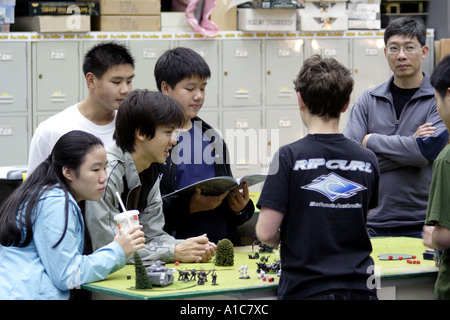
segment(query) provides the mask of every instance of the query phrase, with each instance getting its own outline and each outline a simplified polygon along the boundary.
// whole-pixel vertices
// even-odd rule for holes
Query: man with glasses
[[[420,237],[425,218],[432,170],[433,161],[446,144],[449,136],[444,124],[438,114],[434,92],[429,76],[422,71],[422,62],[428,55],[429,49],[426,43],[426,28],[422,23],[410,18],[401,18],[393,21],[386,29],[384,35],[385,47],[385,56],[394,75],[388,81],[376,87],[368,89],[360,96],[350,112],[344,135],[370,149],[377,155],[380,167],[380,193],[379,206],[369,212],[368,225],[371,236],[403,236]]]

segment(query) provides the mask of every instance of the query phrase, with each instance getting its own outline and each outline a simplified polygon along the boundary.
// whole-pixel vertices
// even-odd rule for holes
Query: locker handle
[[[66,102],[66,98],[65,94],[59,93],[55,93],[51,95],[51,102],[56,102],[58,103],[62,102]]]
[[[9,95],[5,96],[1,96],[0,94],[0,104],[12,104],[14,99],[12,98],[14,97]]]
[[[242,163],[240,164],[236,164],[236,169],[241,170],[245,170],[250,168],[250,165],[246,163]]]
[[[279,90],[279,97],[284,98],[289,98],[293,96],[293,91],[294,91],[293,89],[283,88]]]
[[[244,89],[240,89],[235,92],[235,97],[238,99],[248,99],[249,97],[249,91],[248,91]]]

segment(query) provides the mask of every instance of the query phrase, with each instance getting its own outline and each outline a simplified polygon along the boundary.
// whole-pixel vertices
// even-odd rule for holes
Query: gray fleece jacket
[[[133,160],[129,152],[123,152],[117,145],[107,148],[107,157],[108,161],[106,190],[102,198],[98,201],[86,201],[85,212],[85,217],[86,223],[92,242],[93,251],[111,242],[118,231],[117,225],[113,218],[117,214],[122,211],[115,192],[119,192],[124,203],[128,210],[135,209],[140,210],[139,221],[143,227],[142,231],[145,233],[146,245],[145,249],[138,250],[142,260],[161,260],[165,262],[174,262],[174,255],[175,245],[184,240],[177,240],[163,231],[164,223],[164,219],[161,196],[159,187],[160,181],[160,177],[151,178],[152,174],[151,168],[144,171],[146,181],[150,181],[149,186],[142,186],[141,193],[141,198],[144,198],[144,203],[141,208],[137,208],[128,202],[130,195],[137,187],[141,186],[141,181]],[[130,256],[127,261],[132,263],[132,256]],[[145,199],[145,192],[147,195]]]
[[[445,126],[437,112],[437,106],[434,97],[434,89],[431,85],[429,76],[424,73],[424,80],[421,86],[411,99],[406,104],[398,120],[393,103],[393,98],[389,88],[393,78],[381,85],[367,90],[360,96],[351,111],[343,134],[360,144],[366,134],[372,134],[367,143],[367,148],[371,149],[378,157],[380,168],[380,193],[379,206],[370,211],[368,218],[368,227],[386,228],[410,226],[423,224],[425,218],[432,172],[432,165],[433,161],[446,144],[449,136]],[[436,129],[435,134],[431,136],[418,138],[413,136],[417,129],[425,123],[431,123]]]

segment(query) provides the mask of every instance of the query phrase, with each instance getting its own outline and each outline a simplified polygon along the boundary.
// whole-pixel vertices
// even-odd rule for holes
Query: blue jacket
[[[78,288],[82,284],[102,280],[109,274],[125,266],[126,258],[123,250],[117,243],[113,242],[90,255],[82,255],[84,240],[84,224],[80,209],[75,200],[70,195],[67,231],[61,243],[57,247],[52,248],[58,241],[63,233],[65,222],[65,216],[64,212],[65,202],[64,192],[58,187],[45,193],[41,198],[34,216],[33,237],[29,245],[22,248],[12,246],[8,247],[0,246],[0,299],[22,299],[29,300],[40,299],[44,300],[57,299],[69,299],[69,289]]]
[[[424,73],[424,79],[421,86],[404,108],[399,119],[397,119],[393,102],[393,98],[389,88],[393,78],[379,86],[366,90],[358,99],[351,111],[343,134],[360,144],[366,134],[372,134],[367,143],[367,148],[372,150],[378,157],[380,168],[380,197],[379,206],[371,211],[368,218],[368,227],[379,227],[383,228],[422,225],[425,218],[433,161],[448,141],[449,136],[444,123],[437,112],[437,106],[429,76]],[[433,136],[417,138],[413,136],[419,126],[430,122],[437,130]]]

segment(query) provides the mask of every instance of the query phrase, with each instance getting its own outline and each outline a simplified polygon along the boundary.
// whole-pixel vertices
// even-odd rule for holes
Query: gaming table
[[[234,265],[230,267],[218,267],[212,262],[197,264],[192,263],[166,264],[168,268],[176,268],[173,284],[163,287],[154,286],[149,290],[135,290],[135,273],[133,265],[129,265],[108,276],[105,280],[84,285],[81,287],[92,292],[93,299],[173,299],[193,299],[197,298],[210,299],[247,299],[276,298],[276,293],[279,277],[274,273],[266,273],[266,280],[260,279],[257,272],[259,259],[250,259],[256,252],[268,259],[266,263],[271,264],[279,259],[279,252],[268,253],[258,252],[260,246],[235,247]],[[372,238],[373,251],[372,256],[375,263],[375,277],[367,280],[378,289],[379,299],[432,299],[434,283],[436,279],[438,269],[433,260],[423,260],[423,254],[425,248],[421,239],[401,237],[394,238]],[[200,285],[194,280],[188,281],[178,280],[179,276],[178,270],[193,270],[191,269],[202,270],[208,273],[207,280],[204,284]],[[240,273],[239,268],[243,265],[247,265],[250,279],[240,279]],[[211,273],[213,269],[217,276],[216,285],[212,285]],[[399,259],[402,255],[409,258]],[[386,257],[392,256],[392,260]]]

